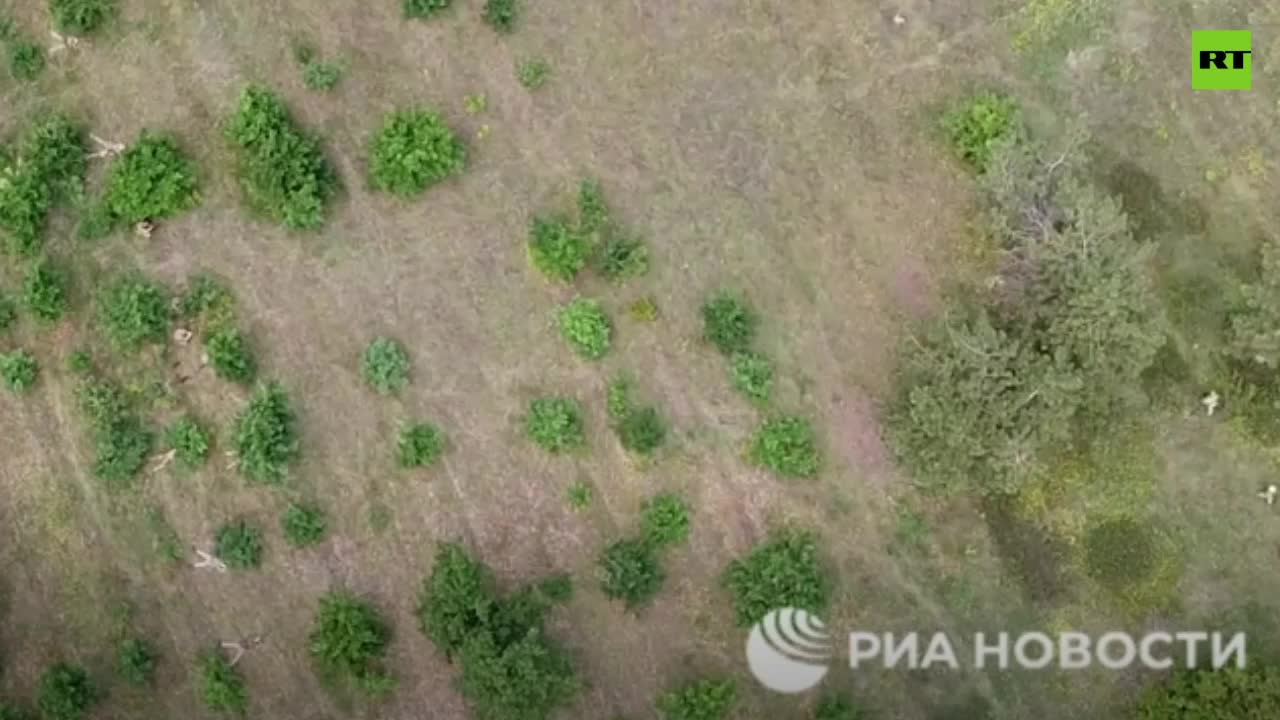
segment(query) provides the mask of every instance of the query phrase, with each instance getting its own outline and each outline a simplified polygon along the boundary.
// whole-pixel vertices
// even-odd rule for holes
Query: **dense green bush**
[[[0,700],[0,720],[37,720],[37,715],[34,710],[24,705],[13,702],[4,701]],[[1,18],[0,22],[4,22]]]
[[[759,321],[753,310],[738,296],[727,291],[721,291],[713,296],[703,305],[701,313],[704,325],[704,338],[722,352],[727,355],[746,351],[754,338]]]
[[[385,395],[397,393],[408,385],[410,373],[410,360],[406,349],[397,341],[384,337],[373,340],[362,354],[362,374],[367,383],[378,392]]]
[[[327,533],[328,523],[326,515],[322,509],[317,506],[308,504],[291,503],[286,509],[281,518],[281,527],[284,536],[289,545],[295,548],[305,548],[316,544],[322,541]]]
[[[603,591],[608,597],[623,600],[628,609],[634,610],[649,604],[660,590],[666,578],[655,544],[646,537],[621,539],[604,548],[599,560],[601,585]]]
[[[821,465],[821,458],[812,426],[807,419],[789,416],[777,416],[765,420],[751,440],[750,455],[753,462],[785,477],[804,478],[815,476]]]
[[[544,637],[540,627],[532,627],[523,635],[504,641],[493,633],[483,632],[469,638],[462,648],[460,687],[471,703],[477,716],[485,720],[547,720],[558,707],[568,703],[581,688],[568,656]]]
[[[178,304],[178,310],[182,317],[193,320],[204,318],[214,324],[220,324],[230,319],[234,306],[234,298],[230,290],[223,281],[209,274],[199,273],[189,279]]]
[[[752,400],[759,402],[767,402],[771,396],[774,377],[774,370],[772,362],[764,356],[751,352],[740,352],[733,355],[730,362],[731,381],[734,388]]]
[[[82,191],[86,168],[84,136],[82,130],[63,115],[54,114],[40,118],[22,135],[12,159],[7,163],[0,156],[0,169],[6,181],[0,184],[0,228],[7,232],[9,249],[17,254],[32,255],[39,251],[49,212],[57,200]]]
[[[724,577],[724,583],[732,595],[736,621],[741,627],[750,627],[772,610],[789,607],[820,613],[826,609],[830,592],[830,583],[819,559],[816,539],[812,533],[790,529],[782,529],[774,532],[746,557],[731,562]]]
[[[91,33],[116,14],[116,0],[49,0],[50,11],[57,29],[62,32],[72,35],[85,35]]]
[[[256,569],[261,565],[264,549],[263,531],[246,520],[241,519],[224,525],[215,533],[215,555],[226,563],[229,568],[241,570]]]
[[[613,234],[602,242],[598,247],[593,258],[596,269],[604,277],[610,280],[619,281],[629,278],[642,276],[649,271],[649,255],[647,246],[639,239]]]
[[[43,49],[37,44],[24,40],[20,40],[10,44],[8,51],[9,70],[14,78],[23,81],[32,81],[45,69],[46,61]]]
[[[459,651],[467,638],[486,626],[496,611],[494,581],[488,568],[468,555],[462,547],[455,543],[441,543],[437,548],[431,574],[425,582],[420,595],[417,613],[420,629],[442,652],[451,657]]]
[[[631,409],[616,425],[615,429],[621,445],[629,451],[644,455],[652,455],[665,441],[667,431],[665,422],[656,408],[649,406]]]
[[[1153,529],[1147,524],[1130,517],[1120,517],[1101,522],[1088,530],[1085,536],[1084,545],[1086,565],[1089,575],[1105,586],[1113,590],[1120,590],[1147,580],[1157,569],[1158,552],[1156,539]]]
[[[156,220],[173,216],[195,207],[199,201],[198,185],[194,166],[181,150],[173,137],[144,131],[136,143],[132,145],[111,165],[106,178],[106,188],[103,201],[112,217],[130,225],[146,220]]]
[[[197,671],[200,677],[200,692],[201,700],[208,709],[217,712],[244,715],[248,708],[248,693],[246,684],[243,678],[218,649],[201,653],[197,661]]]
[[[29,266],[24,277],[23,299],[30,313],[39,320],[46,323],[55,322],[63,316],[68,308],[68,283],[66,274],[47,260],[42,258]]]
[[[528,247],[531,263],[547,277],[562,282],[572,281],[588,262],[592,249],[588,238],[566,218],[562,216],[535,217],[531,225]]]
[[[233,441],[240,471],[252,481],[270,483],[277,483],[283,480],[289,465],[297,456],[299,448],[295,425],[296,419],[283,388],[276,382],[258,387],[247,406],[236,418],[233,428]]]
[[[7,296],[0,294],[0,332],[7,330],[14,325],[17,320],[17,305],[15,301]]]
[[[1228,353],[1238,361],[1247,365],[1255,363],[1274,371],[1280,365],[1280,243],[1270,241],[1263,244],[1261,251],[1261,267],[1257,282],[1245,285],[1241,288],[1239,305],[1232,310],[1229,321]]]
[[[105,335],[116,346],[130,350],[137,349],[145,343],[162,343],[167,340],[170,326],[170,308],[168,292],[162,285],[138,276],[117,278],[103,289],[98,299],[98,318]]]
[[[449,8],[452,4],[452,0],[403,0],[403,10],[406,17],[422,19],[429,18]]]
[[[211,329],[206,337],[205,346],[209,361],[218,376],[229,381],[244,384],[252,383],[257,371],[257,364],[247,337],[236,327],[228,323],[223,323]]]
[[[557,321],[561,334],[580,356],[590,359],[599,359],[606,355],[611,346],[612,326],[610,319],[599,302],[593,299],[577,298],[560,308],[557,313]]]
[[[690,683],[676,690],[666,693],[659,698],[656,705],[665,720],[722,720],[727,717],[736,700],[737,692],[735,683],[732,679],[713,680],[705,679]]]
[[[513,31],[519,15],[519,0],[486,0],[483,9],[482,17],[493,29],[501,33],[509,33]]]
[[[586,442],[582,412],[578,402],[569,398],[553,397],[533,400],[525,419],[526,434],[535,444],[552,453],[561,453],[580,447]]]
[[[39,678],[37,691],[39,711],[45,720],[82,720],[91,706],[100,699],[100,694],[83,667],[63,662],[57,662],[46,670]]]
[[[1138,705],[1134,720],[1257,720],[1280,717],[1280,670],[1273,666],[1251,661],[1247,669],[1226,668],[1218,670],[1200,669],[1175,671],[1166,681],[1147,690]]]
[[[194,469],[203,465],[206,461],[211,450],[211,439],[208,431],[192,418],[188,417],[183,417],[175,421],[166,434],[167,444],[175,453],[177,459],[181,465],[189,469]]]
[[[382,695],[392,687],[393,681],[383,666],[383,659],[391,637],[390,626],[381,612],[371,603],[344,589],[330,592],[321,598],[319,609],[309,637],[309,653],[324,672],[349,676],[362,691],[373,696]]]
[[[153,437],[142,425],[138,417],[134,414],[120,389],[107,381],[89,378],[77,390],[79,406],[89,422],[93,435],[95,457],[92,467],[93,475],[114,487],[127,487],[145,464],[152,447]]]
[[[125,681],[135,685],[147,685],[154,676],[157,658],[154,648],[146,640],[139,638],[129,638],[120,643],[117,650],[117,672]]]
[[[429,423],[416,423],[402,428],[397,441],[396,453],[398,464],[404,468],[430,467],[436,464],[446,448],[446,438],[440,429]]]
[[[370,176],[375,187],[403,197],[418,196],[431,186],[461,171],[466,164],[466,148],[436,111],[424,108],[413,108],[394,112],[389,115],[374,136],[370,150]]]
[[[38,362],[32,354],[24,349],[19,349],[6,354],[0,352],[0,378],[10,390],[16,393],[23,393],[31,389],[36,382],[39,372]]]
[[[338,192],[338,176],[321,149],[319,141],[299,128],[281,99],[265,87],[249,86],[241,95],[237,109],[228,124],[227,134],[242,149],[239,171],[242,190],[250,207],[291,229],[310,230],[324,225],[327,203]]]
[[[641,514],[642,533],[644,538],[656,547],[671,546],[682,544],[687,540],[690,532],[690,509],[688,501],[678,493],[664,492],[654,496],[645,502]]]
[[[1019,111],[1015,102],[1006,96],[994,93],[984,93],[969,99],[946,113],[943,118],[943,127],[953,148],[961,158],[979,172],[985,171],[995,146],[1017,132],[1019,124]]]
[[[540,88],[547,82],[551,72],[551,66],[546,60],[539,58],[531,58],[520,61],[516,66],[516,76],[519,83],[526,89],[532,91]]]

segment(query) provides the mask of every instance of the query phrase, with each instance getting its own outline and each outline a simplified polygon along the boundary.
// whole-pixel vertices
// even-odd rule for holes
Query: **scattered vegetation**
[[[240,183],[247,204],[257,212],[291,229],[311,231],[324,224],[327,204],[338,190],[338,176],[324,155],[317,139],[303,132],[296,124],[282,100],[269,90],[260,86],[250,86],[243,91],[237,109],[227,125],[227,134],[242,149],[239,166]]]
[[[750,455],[753,462],[782,476],[792,478],[807,478],[816,475],[821,465],[821,458],[811,424],[807,419],[790,416],[777,416],[765,420],[751,440]]]
[[[564,282],[571,282],[586,265],[591,255],[591,248],[587,237],[583,234],[564,216],[534,217],[531,227],[528,247],[531,263],[548,278]]]
[[[404,197],[413,197],[445,179],[462,171],[466,163],[466,148],[435,110],[424,108],[412,108],[391,113],[374,136],[370,150],[370,174],[374,187]]]
[[[212,329],[206,336],[205,345],[207,355],[210,363],[218,377],[241,384],[250,384],[256,376],[257,370],[256,361],[248,339],[238,328],[228,323],[224,323]]]
[[[11,391],[17,393],[24,393],[28,391],[35,385],[39,372],[38,362],[32,354],[24,349],[19,349],[6,354],[0,352],[0,378]]]
[[[1198,669],[1177,671],[1164,682],[1148,689],[1138,705],[1135,720],[1250,720],[1280,716],[1280,673],[1275,666],[1251,661],[1247,669],[1226,668],[1219,670]]]
[[[49,0],[50,11],[56,28],[61,32],[73,35],[86,35],[95,31],[108,20],[114,17],[117,11],[116,0]]]
[[[399,342],[389,338],[381,337],[372,341],[363,353],[362,360],[362,374],[366,382],[377,392],[384,395],[396,394],[409,384],[410,362],[407,350]]]
[[[117,488],[129,486],[145,464],[153,443],[153,435],[146,430],[118,387],[107,381],[90,377],[78,389],[78,402],[92,429],[95,454],[92,470],[95,477]]]
[[[15,301],[0,293],[0,332],[6,331],[16,323],[17,319],[17,305]]]
[[[117,672],[127,682],[134,685],[147,685],[153,678],[157,661],[157,655],[150,643],[140,638],[128,638],[120,643],[117,652]]]
[[[968,99],[945,114],[943,118],[943,126],[950,144],[961,158],[978,172],[984,172],[996,146],[1016,133],[1019,126],[1019,109],[1011,98],[997,93],[984,93]]]
[[[647,248],[637,239],[626,236],[612,217],[598,182],[588,179],[580,183],[577,201],[578,217],[576,222],[564,215],[550,215],[533,219],[528,247],[532,264],[551,279],[566,282],[572,281],[590,262],[604,278],[617,281],[644,274],[648,269],[649,258]]]
[[[727,717],[735,702],[737,695],[736,685],[732,679],[713,680],[705,679],[690,683],[678,689],[666,693],[659,698],[656,705],[664,720],[722,720]]]
[[[115,222],[130,225],[146,220],[156,220],[171,217],[196,207],[200,200],[194,164],[183,153],[174,138],[144,131],[138,141],[131,146],[113,163],[108,172],[103,202],[107,213]]]
[[[612,380],[607,389],[607,410],[614,429],[622,446],[629,451],[645,456],[651,455],[662,445],[666,437],[666,424],[657,409],[651,406],[637,407],[631,398],[631,382],[624,376],[619,375]]]
[[[320,59],[313,46],[303,43],[295,45],[294,52],[295,58],[299,64],[304,85],[311,90],[319,92],[328,92],[335,88],[341,80],[345,71],[343,62],[327,62]]]
[[[261,565],[264,549],[263,531],[246,520],[242,519],[225,524],[216,532],[215,539],[214,554],[230,568],[240,570],[256,569]]]
[[[73,374],[83,376],[90,374],[94,369],[92,357],[87,351],[82,349],[71,352],[68,356],[66,362],[67,369]]]
[[[657,546],[646,537],[620,539],[606,547],[599,559],[602,591],[609,597],[622,600],[630,611],[648,605],[661,589],[666,576],[657,552]]]
[[[730,370],[732,386],[751,400],[762,403],[768,401],[771,396],[774,378],[773,363],[767,358],[754,352],[740,352],[733,355],[730,362]]]
[[[755,336],[759,321],[755,313],[739,296],[727,291],[722,291],[716,294],[703,305],[702,312],[704,327],[704,338],[724,354],[730,356],[736,353],[746,352]]]
[[[438,14],[449,8],[452,4],[452,0],[403,0],[402,4],[405,17],[416,19],[426,19]]]
[[[25,39],[9,43],[8,52],[8,59],[10,74],[19,81],[31,81],[35,79],[42,73],[46,66],[46,57],[42,47]]]
[[[688,538],[690,531],[690,509],[687,500],[679,494],[664,491],[645,502],[641,512],[643,537],[656,547],[673,546],[683,544]]]
[[[570,507],[576,511],[581,511],[586,509],[592,504],[594,493],[592,486],[585,481],[580,480],[570,485],[567,491],[567,496]]]
[[[24,277],[24,302],[32,315],[42,322],[51,323],[61,319],[69,305],[67,297],[68,283],[66,274],[47,260],[42,258],[31,264]]]
[[[309,639],[309,653],[323,672],[348,676],[363,693],[373,697],[382,697],[394,688],[395,681],[384,668],[383,659],[391,637],[390,627],[383,615],[374,605],[345,590],[329,592],[323,597]]]
[[[326,515],[322,509],[317,506],[309,504],[291,503],[281,517],[281,527],[285,538],[289,545],[295,548],[303,548],[312,546],[322,541],[327,534],[328,524]]]
[[[188,469],[195,469],[201,467],[207,460],[211,450],[211,439],[208,431],[191,417],[182,417],[175,421],[168,431],[166,437],[168,446],[175,452],[175,457],[182,466]]]
[[[748,627],[759,621],[769,612],[778,608],[793,607],[819,614],[826,609],[830,592],[830,582],[819,560],[817,542],[813,533],[791,529],[781,529],[774,532],[746,557],[731,562],[724,577],[724,583],[732,595],[735,617],[739,626]]]
[[[516,67],[516,77],[521,86],[530,91],[534,91],[544,86],[551,74],[551,66],[547,61],[541,58],[528,58],[519,62]]]
[[[129,276],[119,278],[107,285],[100,295],[98,301],[98,318],[104,333],[110,341],[118,347],[134,351],[145,343],[164,343],[168,338],[170,323],[170,303],[168,293],[163,286],[139,276]]]
[[[579,403],[573,399],[560,397],[534,399],[525,418],[526,435],[538,446],[552,453],[562,453],[585,445],[585,437],[583,417]]]
[[[39,678],[37,692],[38,697],[37,704],[42,717],[46,720],[82,720],[93,705],[101,698],[101,694],[83,667],[65,662],[57,662],[48,668]]]
[[[283,388],[274,382],[259,387],[244,410],[236,418],[233,428],[233,441],[240,471],[252,481],[267,483],[278,483],[282,481],[289,465],[298,455],[298,443],[295,426],[296,419]]]
[[[496,31],[504,34],[513,32],[519,16],[519,0],[486,0],[483,9],[482,16],[485,22]]]
[[[1103,585],[1113,590],[1122,590],[1130,585],[1143,582],[1155,572],[1158,554],[1153,529],[1148,525],[1128,516],[1106,520],[1091,528],[1085,536],[1084,547],[1088,574]]]
[[[246,714],[248,707],[248,692],[244,679],[225,657],[218,648],[201,654],[197,661],[197,671],[200,677],[200,692],[201,700],[208,709],[217,712],[241,715]]]
[[[38,118],[22,136],[12,157],[0,153],[0,168],[7,182],[0,183],[0,228],[7,233],[7,246],[11,252],[21,255],[35,255],[40,249],[49,213],[57,201],[82,192],[86,167],[83,130],[63,115],[53,114]]]
[[[568,656],[545,635],[543,617],[553,604],[567,599],[572,589],[566,577],[554,577],[501,598],[496,592],[491,572],[454,543],[442,543],[437,550],[433,570],[424,585],[417,612],[422,631],[439,649],[462,666],[461,689],[472,705],[478,717],[493,720],[547,720],[557,708],[570,702],[581,687]]]
[[[832,695],[822,698],[815,712],[814,720],[863,720],[864,715],[859,708],[843,697],[836,695]]]
[[[610,319],[599,302],[592,299],[578,298],[559,308],[557,315],[557,321],[561,334],[570,344],[580,356],[590,359],[599,359],[608,353],[611,344],[612,326]]]
[[[656,301],[652,296],[643,296],[632,302],[628,307],[628,314],[634,321],[641,322],[654,322],[659,318],[660,314]]]
[[[397,461],[402,468],[422,468],[434,466],[439,460],[446,448],[446,439],[444,433],[435,425],[428,423],[416,423],[402,428],[397,443]]]

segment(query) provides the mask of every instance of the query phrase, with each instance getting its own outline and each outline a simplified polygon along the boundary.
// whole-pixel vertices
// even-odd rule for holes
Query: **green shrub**
[[[788,529],[776,531],[744,558],[731,562],[724,577],[724,583],[732,595],[736,621],[741,627],[748,627],[759,621],[768,613],[776,609],[790,607],[820,613],[826,609],[831,586],[819,559],[816,539],[812,533]]]
[[[1119,517],[1102,522],[1088,530],[1084,542],[1086,565],[1089,575],[1103,585],[1113,590],[1121,590],[1149,579],[1157,569],[1158,551],[1156,538],[1150,526],[1130,517]]]
[[[473,707],[477,717],[489,720],[547,720],[557,708],[571,700],[580,688],[568,656],[544,637],[539,627],[533,627],[526,634],[513,636],[509,643],[486,631],[468,639],[461,651],[462,670],[459,685]]]
[[[236,418],[233,428],[233,439],[240,471],[251,480],[266,483],[277,483],[283,480],[289,465],[298,455],[298,443],[295,426],[296,418],[283,389],[275,382],[258,387],[247,406]]]
[[[203,465],[207,459],[211,450],[211,440],[209,434],[201,425],[191,418],[184,417],[177,420],[170,428],[167,434],[167,441],[170,448],[175,451],[179,463],[189,469],[194,469]]]
[[[702,313],[704,328],[704,338],[727,356],[747,350],[755,335],[759,321],[753,310],[739,297],[725,290],[716,294],[702,306]]]
[[[14,325],[17,319],[17,305],[15,301],[0,293],[0,332],[7,330]]]
[[[68,282],[64,272],[45,259],[39,259],[28,268],[24,278],[24,302],[32,315],[42,322],[51,323],[61,319],[68,307],[67,290]]]
[[[610,211],[601,186],[599,182],[593,179],[588,178],[580,181],[577,199],[577,205],[580,229],[586,234],[599,237],[608,231],[613,224]]]
[[[249,341],[239,329],[229,323],[219,325],[210,331],[205,340],[206,353],[215,372],[218,376],[229,381],[244,384],[252,382],[256,375],[257,365]]]
[[[436,464],[446,448],[446,439],[442,431],[430,423],[416,423],[402,429],[397,442],[397,461],[402,468],[411,468],[430,467]]]
[[[487,625],[496,611],[493,578],[488,568],[468,555],[462,547],[455,543],[441,543],[437,548],[431,574],[424,583],[416,613],[421,631],[449,658],[460,651],[465,640]]]
[[[37,687],[38,707],[44,720],[82,720],[90,707],[100,699],[100,694],[83,667],[63,662],[57,662],[51,666],[40,676]]]
[[[578,481],[570,485],[566,493],[570,507],[578,512],[586,509],[591,505],[594,493],[591,485],[584,481]]]
[[[403,9],[405,17],[410,18],[424,19],[429,18],[449,8],[453,0],[403,0]]]
[[[217,557],[225,562],[229,568],[241,570],[256,569],[261,565],[264,549],[263,533],[261,529],[242,519],[224,525],[216,532],[214,550]]]
[[[163,286],[140,277],[132,276],[117,279],[107,286],[98,297],[98,318],[104,333],[113,344],[124,349],[134,350],[146,343],[164,343],[168,338],[170,322],[170,307],[168,293]]]
[[[984,93],[968,100],[945,114],[943,118],[943,128],[954,150],[963,160],[980,173],[985,171],[995,146],[1016,132],[1020,123],[1018,107],[1009,97],[995,93]]]
[[[608,316],[599,302],[592,299],[578,298],[559,308],[557,315],[557,321],[561,334],[570,344],[580,356],[590,359],[599,359],[606,355],[611,345],[612,325]]]
[[[616,234],[612,234],[599,245],[594,256],[594,263],[597,270],[603,277],[615,281],[642,276],[649,271],[649,255],[647,247],[641,240]]]
[[[200,692],[201,700],[208,709],[216,712],[243,715],[248,711],[248,693],[244,679],[223,655],[220,650],[216,649],[200,654],[197,663],[197,671],[200,677]]]
[[[0,378],[10,390],[16,393],[22,393],[31,389],[36,382],[39,372],[39,364],[33,355],[24,349],[19,349],[6,354],[0,353]]]
[[[591,254],[591,247],[587,237],[564,216],[551,216],[544,218],[535,217],[531,226],[528,248],[531,264],[549,278],[563,282],[571,282],[585,266]]]
[[[152,646],[146,641],[140,638],[130,638],[121,642],[117,650],[117,672],[125,681],[134,685],[147,685],[154,677],[157,656]]]
[[[690,532],[690,508],[687,500],[679,494],[668,492],[663,492],[646,501],[642,509],[641,520],[643,537],[656,547],[681,545],[687,540]]]
[[[93,361],[91,355],[86,351],[81,349],[74,351],[68,355],[66,362],[67,368],[71,373],[82,376],[90,374],[93,370]]]
[[[289,545],[295,548],[304,548],[317,544],[322,541],[327,533],[328,527],[327,517],[323,510],[315,505],[291,503],[282,515],[281,520],[281,525],[284,536]]]
[[[37,720],[37,715],[34,710],[26,706],[14,702],[0,701],[0,720]],[[1,18],[0,22],[4,22]]]
[[[11,43],[8,52],[9,69],[14,78],[23,81],[32,81],[45,69],[46,59],[43,49],[37,44],[24,40]]]
[[[376,188],[404,197],[418,196],[428,188],[461,171],[466,164],[466,148],[435,110],[423,108],[413,108],[394,112],[389,115],[374,136],[370,150],[370,173],[373,184]]]
[[[309,653],[324,672],[344,674],[353,679],[358,688],[371,695],[382,695],[392,687],[392,680],[383,666],[383,658],[391,638],[390,627],[383,615],[374,605],[345,590],[330,591],[322,599],[309,639]]]
[[[519,15],[519,0],[486,0],[483,9],[482,17],[493,29],[501,33],[509,33],[513,31]]]
[[[316,60],[311,60],[302,65],[302,77],[304,85],[311,90],[321,92],[327,92],[332,90],[340,83],[345,71],[343,64],[335,62],[327,62]]]
[[[666,437],[666,424],[655,407],[642,407],[631,410],[615,427],[621,445],[629,451],[644,455],[650,455],[662,445]]]
[[[766,420],[756,432],[751,442],[750,455],[753,462],[785,477],[806,478],[814,476],[821,466],[821,460],[812,426],[807,419],[789,416],[777,416]]]
[[[195,207],[200,200],[194,165],[183,153],[173,137],[144,131],[138,141],[128,148],[112,165],[107,174],[104,202],[113,217],[130,225],[146,220],[156,220],[173,216]]]
[[[814,720],[861,720],[864,716],[859,708],[843,697],[836,694],[822,698],[815,712]]]
[[[116,0],[49,0],[50,11],[57,29],[61,32],[73,35],[85,35],[91,33],[116,14]]]
[[[631,381],[624,375],[618,375],[609,382],[606,392],[606,408],[609,418],[616,423],[620,422],[630,414],[633,408],[633,404],[631,396]]]
[[[665,720],[721,720],[727,717],[735,702],[737,693],[734,681],[730,679],[721,680],[702,680],[690,683],[676,690],[664,694],[657,701],[657,707]]]
[[[90,378],[77,390],[78,402],[92,429],[95,454],[92,470],[94,476],[114,487],[124,487],[131,483],[146,462],[152,446],[153,438],[130,408],[119,388],[106,381]]]
[[[634,321],[641,322],[654,322],[660,317],[660,312],[655,299],[651,296],[643,296],[632,302],[628,307],[628,314]]]
[[[324,223],[327,205],[338,189],[338,176],[322,151],[318,140],[300,130],[282,101],[268,89],[250,85],[241,95],[237,109],[227,125],[228,136],[242,149],[239,170],[241,187],[248,206],[291,229],[308,230],[319,228]]]
[[[234,307],[234,298],[229,288],[219,279],[211,275],[200,273],[190,278],[178,304],[179,313],[185,318],[194,320],[206,315],[212,324],[219,324],[229,319]]]
[[[516,67],[516,77],[521,86],[530,91],[538,89],[546,83],[551,73],[551,66],[546,60],[539,58],[531,58],[520,61]]]
[[[362,374],[366,382],[378,392],[385,395],[396,394],[409,383],[410,360],[406,349],[397,341],[385,337],[373,340],[362,355]]]
[[[604,549],[599,560],[602,590],[608,597],[624,601],[627,608],[634,610],[649,604],[661,589],[666,577],[654,544],[646,538],[627,538],[615,542]]]
[[[1251,661],[1247,669],[1226,668],[1218,670],[1198,669],[1176,671],[1165,681],[1147,689],[1138,705],[1134,720],[1257,720],[1280,717],[1280,671],[1274,666]]]
[[[0,184],[0,228],[7,232],[9,250],[21,255],[35,255],[40,248],[49,213],[57,200],[82,191],[86,166],[83,130],[71,122],[66,116],[55,114],[40,118],[21,136],[15,156],[7,164],[0,157],[0,169],[7,180]]]
[[[537,399],[531,402],[529,411],[525,419],[526,434],[536,445],[552,453],[562,453],[585,445],[584,425],[581,408],[577,401],[569,398],[552,397]]]
[[[740,352],[732,355],[730,367],[732,384],[734,388],[752,400],[765,403],[770,398],[774,379],[774,368],[770,360],[758,354],[750,352]]]
[[[92,241],[104,238],[111,234],[118,226],[119,222],[105,202],[98,202],[85,205],[82,209],[76,229],[76,235],[80,240]]]

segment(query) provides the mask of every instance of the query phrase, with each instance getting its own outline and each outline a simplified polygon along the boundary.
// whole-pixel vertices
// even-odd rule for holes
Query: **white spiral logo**
[[[756,678],[769,689],[784,693],[799,693],[816,686],[828,672],[828,664],[834,655],[830,636],[821,620],[802,609],[783,608],[770,612],[752,628],[746,646],[748,664]]]

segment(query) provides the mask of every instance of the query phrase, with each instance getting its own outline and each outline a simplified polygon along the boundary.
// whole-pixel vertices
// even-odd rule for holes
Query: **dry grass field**
[[[997,86],[1019,97],[1035,124],[1059,129],[1073,119],[1091,130],[1096,165],[1154,243],[1169,299],[1193,319],[1213,304],[1212,268],[1243,264],[1280,219],[1280,10],[1262,3],[1146,0],[929,0],[822,2],[528,2],[515,34],[494,34],[470,0],[427,22],[404,20],[397,2],[121,0],[119,16],[77,48],[55,54],[36,83],[0,79],[0,139],[11,138],[38,109],[65,109],[103,138],[131,143],[143,128],[172,131],[199,164],[203,203],[143,239],[122,232],[100,242],[76,239],[74,211],[55,213],[45,248],[73,270],[72,314],[52,328],[23,319],[0,343],[33,349],[44,369],[33,393],[0,396],[1,694],[26,697],[49,662],[68,657],[109,678],[115,638],[127,627],[155,641],[161,658],[152,690],[112,683],[94,718],[203,718],[190,665],[196,652],[225,640],[263,636],[242,661],[253,718],[470,718],[452,667],[418,630],[413,610],[438,540],[460,540],[511,586],[562,571],[575,576],[576,595],[550,617],[587,687],[563,718],[654,717],[653,698],[699,672],[739,676],[738,718],[810,718],[815,698],[769,695],[749,678],[721,572],[773,528],[788,522],[817,530],[836,586],[829,626],[908,629],[1160,627],[1210,622],[1276,623],[1280,524],[1254,492],[1277,472],[1273,457],[1199,409],[1197,393],[1157,416],[1136,461],[1154,487],[1144,499],[1186,558],[1171,609],[1136,619],[1075,587],[1040,595],[1024,581],[1028,565],[1054,573],[1052,541],[1000,525],[989,506],[919,493],[895,463],[880,426],[900,344],[916,323],[946,310],[947,288],[988,271],[973,180],[938,136],[938,110],[967,91]],[[266,378],[279,380],[297,406],[302,450],[283,488],[250,486],[230,467],[228,426],[251,392],[202,372],[179,386],[172,369],[199,367],[199,348],[172,345],[121,358],[111,371],[151,403],[144,415],[158,427],[189,411],[218,428],[211,462],[200,471],[146,470],[133,491],[111,493],[89,475],[91,454],[65,358],[78,347],[111,354],[89,319],[96,286],[135,268],[176,287],[198,271],[227,281]],[[831,676],[880,719],[1120,717],[1142,677],[880,672]],[[322,231],[297,234],[252,216],[242,205],[222,122],[250,81],[277,89],[338,167],[344,187]],[[740,289],[763,317],[757,347],[776,362],[775,407],[814,420],[826,464],[815,480],[782,480],[750,464],[745,449],[762,413],[730,388],[723,358],[701,340],[700,304],[718,288]],[[581,178],[598,178],[619,220],[647,240],[653,269],[620,287],[596,278],[556,286],[530,267],[524,246],[533,214],[570,207]],[[387,701],[371,705],[323,687],[310,670],[306,642],[320,594],[344,585],[386,609],[395,629],[388,662],[400,685]],[[367,178],[367,143],[385,112],[414,103],[435,106],[468,143],[467,171],[411,201],[372,191]],[[694,508],[691,542],[671,553],[663,593],[636,615],[602,595],[594,578],[601,548],[636,527],[641,502],[659,490],[680,490]],[[1184,54],[1190,28],[1252,27],[1256,86],[1250,93],[1191,93]],[[621,449],[607,425],[605,386],[620,371],[669,418],[672,436],[654,458],[641,462]],[[523,438],[522,415],[534,396],[575,396],[587,409],[587,450],[550,456]],[[554,308],[579,293],[600,298],[616,322],[613,351],[598,364],[575,357],[555,330]],[[267,528],[266,560],[258,571],[222,574],[190,567],[219,525],[244,516]],[[395,398],[374,394],[360,378],[360,353],[375,336],[396,337],[413,358],[412,383]],[[395,431],[408,418],[431,418],[451,439],[441,466],[408,472],[394,465]],[[280,535],[278,513],[292,499],[315,501],[330,512],[330,536],[313,549],[291,550]],[[298,39],[348,63],[343,81],[329,94],[305,89],[290,48]],[[8,0],[8,15],[44,43],[50,26],[44,1]],[[548,84],[532,93],[517,82],[515,64],[532,56],[550,62]],[[642,296],[656,298],[659,320],[634,321],[626,307]],[[566,494],[580,480],[594,490],[591,506],[575,511]],[[172,563],[156,540],[169,526],[184,558]],[[18,263],[0,263],[0,290],[19,287]],[[91,188],[105,165],[90,164]]]

